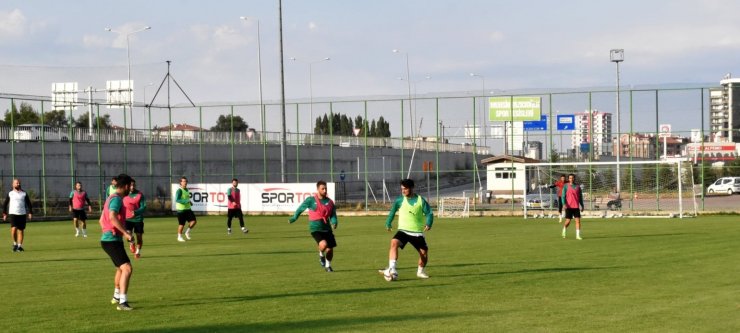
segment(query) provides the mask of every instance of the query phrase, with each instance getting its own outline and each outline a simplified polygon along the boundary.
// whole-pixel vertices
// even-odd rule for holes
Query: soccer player
[[[24,252],[23,244],[25,227],[27,221],[32,219],[32,205],[29,197],[26,192],[22,190],[20,180],[16,178],[12,182],[12,186],[13,190],[9,192],[5,199],[3,206],[3,221],[7,221],[10,217],[11,234],[13,241],[12,252]]]
[[[399,248],[403,249],[407,243],[411,243],[419,254],[417,277],[423,279],[430,278],[425,270],[428,260],[428,247],[425,238],[424,233],[432,228],[433,220],[433,213],[431,208],[427,201],[420,195],[414,193],[414,182],[410,179],[405,179],[400,182],[402,196],[398,197],[393,204],[390,209],[385,225],[388,231],[392,231],[392,223],[396,213],[399,212],[398,230],[390,241],[389,258],[389,267],[378,272],[386,276],[397,275],[396,267]]]
[[[576,178],[574,174],[568,174],[568,183],[564,185],[562,195],[562,200],[565,211],[565,218],[566,220],[563,226],[562,233],[562,237],[566,239],[566,231],[572,219],[575,219],[576,227],[576,240],[583,240],[580,233],[581,229],[581,212],[583,212],[584,208],[583,198],[580,186],[576,182]]]
[[[106,253],[111,259],[116,269],[114,281],[114,294],[111,300],[111,304],[117,304],[117,310],[129,311],[134,309],[127,303],[127,292],[132,271],[132,266],[123,244],[123,236],[130,242],[133,236],[124,228],[123,220],[126,215],[126,209],[123,203],[123,198],[129,194],[132,178],[125,174],[120,174],[117,178],[116,189],[116,193],[108,197],[105,202],[99,222],[102,230],[101,241],[101,246]]]
[[[337,244],[332,229],[338,228],[338,222],[334,202],[327,195],[327,185],[325,181],[321,180],[316,183],[317,193],[313,196],[307,197],[296,210],[293,216],[289,218],[289,223],[295,222],[304,210],[308,209],[309,231],[316,242],[318,246],[320,264],[328,272],[334,272],[330,262],[333,258],[333,249]]]
[[[143,214],[146,208],[146,200],[144,196],[136,187],[136,182],[132,178],[130,188],[130,192],[127,196],[123,197],[123,204],[126,210],[125,223],[125,229],[130,233],[135,235],[135,242],[130,240],[129,245],[130,251],[134,254],[136,259],[139,259],[141,255],[141,249],[143,244],[144,222]]]
[[[235,216],[239,219],[239,223],[241,228],[241,231],[246,234],[249,230],[245,226],[243,217],[243,213],[241,207],[241,202],[240,191],[238,188],[238,179],[234,178],[232,180],[232,187],[227,190],[228,206],[227,229],[227,234],[230,235],[231,231],[232,220]]]
[[[566,178],[567,177],[563,174],[558,178],[560,179],[548,187],[551,188],[557,188],[557,193],[556,191],[558,203],[559,220],[559,223],[562,223],[563,213],[563,207],[561,195],[562,195],[563,186],[567,183]]]
[[[115,176],[111,179],[111,183],[106,189],[106,193],[105,191],[106,198],[116,193],[116,185],[117,181]]]
[[[191,195],[187,188],[188,180],[184,175],[180,180],[180,187],[175,194],[175,200],[178,222],[178,242],[186,242],[182,235],[185,223],[188,223],[188,227],[185,232],[185,236],[188,240],[192,239],[190,233],[197,223],[195,215],[191,208],[191,200],[190,202]]]
[[[79,237],[81,233],[84,239],[87,237],[86,226],[87,215],[85,209],[85,205],[87,205],[88,211],[92,214],[92,207],[91,202],[86,192],[82,188],[82,182],[76,181],[74,190],[70,192],[69,199],[69,210],[73,216],[73,222],[76,232],[74,237]]]

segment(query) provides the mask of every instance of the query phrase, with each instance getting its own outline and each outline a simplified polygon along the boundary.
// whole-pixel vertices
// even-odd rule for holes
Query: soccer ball
[[[389,282],[398,280],[398,274],[396,271],[386,270],[388,271],[384,271],[383,276],[386,281]]]

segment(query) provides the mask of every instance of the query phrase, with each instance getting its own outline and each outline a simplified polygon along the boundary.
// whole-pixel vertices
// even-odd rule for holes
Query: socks
[[[113,297],[119,299],[120,299],[120,290],[119,288],[115,288],[114,291]]]
[[[329,261],[328,258],[325,262],[325,267],[327,268],[331,267],[330,259]]]
[[[319,250],[319,255],[322,259],[324,257],[324,253],[320,251]]]
[[[119,304],[122,304],[127,302],[127,295],[125,294],[120,294],[119,300]]]
[[[423,273],[424,271],[424,267],[422,266],[418,266],[417,273]]]
[[[395,271],[396,267],[396,260],[389,260],[389,267],[390,269],[394,269]]]
[[[576,229],[576,237],[580,237],[580,229]]]

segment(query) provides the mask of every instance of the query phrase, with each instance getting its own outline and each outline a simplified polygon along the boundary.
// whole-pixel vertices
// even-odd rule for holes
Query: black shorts
[[[177,212],[178,224],[180,225],[184,225],[188,222],[192,221],[196,221],[196,219],[195,215],[192,210],[184,210],[186,211]]]
[[[23,214],[25,215],[8,215],[8,217],[11,227],[14,227],[19,230],[25,230],[26,227],[27,215]]]
[[[125,221],[125,229],[128,231],[138,234],[143,234],[144,232],[144,221],[138,222]]]
[[[333,248],[337,246],[337,245],[333,232],[329,231],[323,231],[325,232],[317,231],[313,231],[315,232],[311,232],[312,237],[313,237],[317,244],[318,244],[322,241],[326,241],[328,249],[329,248]]]
[[[228,218],[231,219],[235,217],[238,218],[242,219],[243,217],[243,213],[241,209],[240,208],[236,208],[234,209],[228,209]]]
[[[86,211],[83,209],[79,210],[73,209],[72,213],[73,217],[74,218],[79,220],[86,221],[87,219]]]
[[[577,218],[581,218],[580,209],[576,208],[565,208],[565,218],[568,219]]]
[[[130,260],[127,254],[122,241],[111,241],[109,242],[101,241],[101,246],[106,253],[111,259],[116,268],[126,263],[130,263]]]
[[[425,240],[424,236],[412,236],[402,231],[398,231],[393,238],[399,240],[401,243],[400,247],[403,249],[407,243],[411,243],[417,250],[429,250]]]

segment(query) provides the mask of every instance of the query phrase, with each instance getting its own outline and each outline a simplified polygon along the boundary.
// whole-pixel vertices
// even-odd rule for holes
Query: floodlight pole
[[[473,73],[468,74],[472,77],[477,77],[481,79],[482,81],[482,86],[483,98],[485,102],[486,91],[485,76],[479,74]],[[485,127],[482,120],[481,125],[482,130],[484,136],[485,134]],[[481,114],[485,114],[485,109],[483,109],[482,111],[481,109]],[[479,136],[478,140],[481,141],[481,136]],[[487,141],[485,144],[487,145]]]
[[[610,52],[610,60],[616,64],[616,102],[617,124],[617,145],[618,151],[616,156],[617,166],[616,187],[617,193],[620,193],[621,187],[620,159],[622,150],[620,137],[621,133],[620,102],[620,75],[619,66],[620,62],[624,61],[624,49],[611,49]]]
[[[131,68],[130,45],[130,37],[131,35],[151,29],[150,25],[142,28],[131,32],[126,33],[127,64],[127,82],[129,94],[129,114],[131,122],[131,127],[133,130],[133,119],[132,112],[134,104],[133,99],[133,84],[131,80]],[[111,32],[121,34],[122,32],[114,30],[108,27],[104,30]],[[125,122],[124,124],[124,130],[125,128]]]
[[[255,18],[253,19],[256,21],[257,45],[257,52],[258,74],[258,85],[259,97],[260,113],[262,121],[263,138],[266,131],[264,124],[264,110],[263,103],[262,80],[261,52],[260,24],[259,19]],[[247,21],[251,18],[247,16],[241,16],[240,19],[246,21]],[[266,174],[267,166],[265,161],[263,168],[263,174]]]
[[[412,102],[411,97],[412,99],[411,89],[410,74],[409,57],[408,52],[397,50],[399,49],[395,49],[391,52],[396,53],[400,53],[405,56],[406,68],[406,78],[408,91],[409,107],[410,129],[410,135],[413,139],[415,137],[414,132],[414,125],[415,125],[413,112],[412,107]],[[403,143],[403,138],[401,138],[401,139]]]
[[[284,64],[283,30],[282,7],[282,0],[278,0],[279,14],[279,32],[280,48],[279,46],[280,53],[280,71],[281,93],[281,133],[280,146],[281,168],[281,183],[287,183],[286,174],[286,121],[285,87]]]

